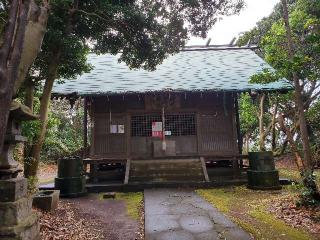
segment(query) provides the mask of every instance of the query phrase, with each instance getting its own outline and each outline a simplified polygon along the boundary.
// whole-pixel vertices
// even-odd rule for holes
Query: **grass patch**
[[[301,178],[300,174],[298,170],[287,169],[283,168],[279,168],[278,170],[279,172],[279,176],[283,178],[287,178],[291,180],[293,180],[297,182],[301,182],[302,179]],[[314,171],[314,173],[316,177],[316,181],[318,186],[320,186],[320,170],[318,169]]]
[[[300,171],[287,169],[281,168],[279,170],[278,168],[279,174],[279,176],[282,178],[287,178],[294,181],[299,182],[301,181],[301,177],[299,172]]]
[[[203,189],[198,189],[200,190],[196,190],[197,193],[209,202],[214,204],[219,210],[225,213],[226,213],[229,211],[231,199],[229,194],[226,193],[224,189],[211,189],[207,190]]]
[[[261,239],[265,239],[263,236],[267,235],[265,234],[269,234],[273,237],[269,239],[292,239],[307,240],[311,239],[309,235],[299,230],[287,225],[282,221],[278,219],[271,214],[267,212],[260,205],[260,208],[253,211],[249,213],[250,215],[251,216],[260,222],[260,225],[262,225],[266,227],[263,232],[265,233],[258,238]],[[268,233],[266,231],[267,229]]]
[[[116,200],[121,200],[125,201],[127,209],[127,215],[136,220],[139,220],[140,218],[140,208],[142,207],[143,201],[143,193],[141,192],[137,192],[131,193],[116,193]]]
[[[308,233],[301,229],[296,229],[288,225],[283,221],[277,218],[267,210],[267,207],[273,199],[280,198],[288,194],[293,194],[287,190],[277,191],[256,191],[247,189],[244,185],[239,187],[230,187],[214,189],[201,189],[197,190],[197,193],[224,213],[245,230],[253,235],[257,239],[276,239],[283,240],[296,239],[307,240],[312,238]]]

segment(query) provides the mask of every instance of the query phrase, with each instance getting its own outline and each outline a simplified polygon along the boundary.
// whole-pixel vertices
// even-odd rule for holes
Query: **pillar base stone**
[[[39,234],[40,230],[40,226],[38,221],[39,217],[37,213],[34,212],[29,216],[17,225],[12,225],[7,227],[5,226],[0,226],[0,239],[11,240],[39,240],[40,238]]]

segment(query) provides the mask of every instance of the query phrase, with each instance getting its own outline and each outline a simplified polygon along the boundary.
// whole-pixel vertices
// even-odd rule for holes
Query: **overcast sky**
[[[279,2],[279,0],[245,0],[247,6],[238,15],[227,17],[221,20],[215,25],[213,29],[209,31],[208,36],[211,40],[210,44],[227,44],[231,41],[233,37],[237,37],[240,33],[249,30],[254,27],[256,22],[262,18],[270,14],[275,4]],[[187,45],[204,45],[207,40],[205,39],[192,37],[189,41]]]

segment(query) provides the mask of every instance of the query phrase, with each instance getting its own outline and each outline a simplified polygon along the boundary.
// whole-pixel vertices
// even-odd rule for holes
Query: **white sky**
[[[216,23],[216,25],[209,31],[207,39],[191,37],[187,45],[202,45],[206,44],[208,38],[212,38],[210,44],[227,44],[231,41],[233,37],[237,37],[240,33],[249,30],[255,26],[255,23],[264,17],[269,15],[272,12],[273,6],[281,0],[245,0],[246,6],[240,13],[239,15],[229,16]]]

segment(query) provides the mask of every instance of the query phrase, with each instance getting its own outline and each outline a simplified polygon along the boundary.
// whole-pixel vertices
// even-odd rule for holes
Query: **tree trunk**
[[[278,120],[280,127],[285,134],[287,135],[287,139],[290,144],[292,150],[295,156],[295,162],[299,171],[301,172],[305,168],[304,163],[302,159],[294,141],[293,135],[290,130],[290,129],[285,126],[283,115],[279,114]]]
[[[29,107],[32,112],[33,112],[34,100],[34,96],[35,88],[34,83],[30,80],[28,80],[25,85],[26,87],[25,91],[25,95],[24,104],[28,107]]]
[[[43,144],[45,140],[45,137],[47,126],[48,117],[50,101],[51,97],[51,93],[54,81],[57,77],[57,73],[60,62],[61,49],[57,49],[53,55],[52,61],[48,67],[49,68],[48,73],[40,103],[40,129],[39,134],[37,137],[37,141],[31,148],[29,157],[25,164],[25,172],[24,170],[25,177],[34,177],[36,176],[40,159],[40,155]]]
[[[304,107],[301,90],[301,86],[299,80],[298,74],[296,72],[292,72],[293,79],[295,91],[295,102],[299,121],[300,127],[300,131],[303,149],[304,166],[306,167],[305,171],[312,173],[313,171],[311,152],[308,135],[306,119],[304,111]],[[283,10],[283,15],[286,31],[287,38],[288,56],[290,60],[294,60],[294,47],[292,38],[291,33],[291,29],[289,24],[288,9],[286,0],[282,0]]]
[[[27,21],[27,16],[29,8],[29,0],[22,1],[16,0],[12,0],[10,4],[10,8],[7,22],[3,36],[3,41],[0,50],[0,152],[2,151],[6,130],[7,123],[12,99],[15,81],[18,75],[18,67],[20,63],[21,59],[21,53],[23,48],[24,38]]]
[[[272,117],[272,144],[271,142],[272,146],[272,151],[275,152],[276,150],[276,146],[277,148],[276,143],[276,117],[278,108],[278,104],[276,103],[274,107],[274,111]]]
[[[260,151],[265,151],[265,138],[264,121],[264,109],[265,97],[266,97],[265,93],[262,93],[260,97],[260,110],[258,120],[259,118],[259,145]]]
[[[288,145],[288,140],[285,140],[282,146],[279,151],[279,154],[280,156],[284,154]]]
[[[16,94],[21,85],[24,81],[30,67],[36,58],[41,48],[42,43],[46,30],[49,13],[49,7],[47,2],[44,2],[43,6],[39,6],[32,0],[30,2],[30,9],[28,15],[28,22],[26,26],[26,32],[24,38],[24,44],[23,49],[21,55],[21,61],[19,65],[19,70],[17,78],[15,82],[14,90],[14,94]]]
[[[43,6],[39,7],[33,0],[27,0],[23,1],[15,0],[11,0],[9,16],[6,27],[0,52],[0,80],[0,152],[2,150],[8,117],[12,98],[16,93],[21,84],[24,80],[29,69],[39,52],[45,31],[48,17],[48,0],[43,0]]]
[[[248,154],[249,150],[249,142],[250,138],[248,133],[246,134],[245,135],[245,153]]]

